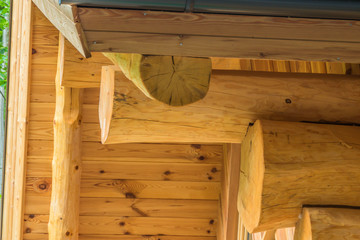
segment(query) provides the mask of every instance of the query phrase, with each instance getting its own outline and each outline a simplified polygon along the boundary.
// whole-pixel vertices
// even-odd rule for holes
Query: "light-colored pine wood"
[[[213,71],[209,92],[204,99],[190,105],[179,108],[170,107],[147,98],[120,72],[107,67],[110,74],[104,76],[100,93],[100,106],[99,113],[102,143],[109,144],[131,142],[192,142],[241,143],[249,123],[259,118],[275,120],[302,121],[321,121],[355,123],[360,123],[360,114],[358,105],[360,101],[358,91],[360,84],[356,76],[321,75],[315,74],[256,73],[235,71]],[[84,122],[88,122],[88,116],[95,116],[96,108],[91,109],[91,105],[85,105],[84,112]],[[40,109],[37,114],[41,113]]]
[[[84,234],[79,236],[79,240],[105,240],[103,239],[110,240],[216,240],[216,237],[194,236],[178,236],[168,235],[170,236],[162,235],[113,235],[115,234],[109,235],[110,234],[102,235],[88,235]],[[24,236],[24,240],[47,240],[48,238],[47,234],[25,233]]]
[[[269,230],[265,232],[262,238],[262,240],[275,240],[275,238],[276,230]]]
[[[105,234],[132,235],[166,235],[189,236],[216,236],[216,229],[217,221],[213,219],[198,219],[194,218],[190,219],[186,218],[166,218],[144,217],[122,217],[114,216],[116,217],[104,216],[81,216],[79,220],[80,224],[79,233],[82,234],[94,235]],[[48,215],[25,215],[25,229],[29,228],[32,233],[46,233],[46,228],[49,217]]]
[[[101,160],[102,161],[82,161],[82,179],[115,179],[120,177],[124,179],[145,180],[183,181],[212,182],[219,182],[222,171],[222,164],[205,164],[183,163],[172,163],[171,165],[168,163],[134,162],[117,162]],[[51,163],[47,160],[35,160],[29,160],[27,168],[29,172],[27,176],[32,177],[51,177]]]
[[[359,206],[360,186],[356,183],[360,182],[359,163],[360,151],[359,147],[360,141],[360,127],[334,125],[270,121],[258,120],[249,130],[242,145],[242,156],[238,205],[241,216],[247,229],[251,232],[255,232],[284,227],[294,226],[297,221],[303,205],[336,205]]]
[[[295,240],[347,240],[360,239],[360,209],[336,208],[325,208],[317,207],[315,208],[304,208],[302,213],[301,218],[297,224],[295,234]]]
[[[77,10],[76,6],[64,5],[59,5],[58,0],[32,0],[35,4],[41,11],[60,32],[67,38],[82,55],[86,57],[90,57],[90,53],[87,44],[80,22],[78,21]]]
[[[119,67],[126,77],[130,80],[148,97],[172,106],[181,106],[193,103],[205,97],[209,88],[211,72],[211,60],[207,58],[181,57],[171,56],[158,56],[135,54],[109,53],[104,53],[115,65]],[[104,74],[111,74],[109,68],[103,68]]]
[[[12,17],[10,58],[9,93],[7,113],[8,118],[7,123],[6,152],[5,163],[6,161],[4,188],[2,227],[2,239],[22,240],[23,232],[24,194],[26,171],[26,153],[27,137],[28,109],[30,96],[29,92],[30,88],[30,55],[32,43],[31,38],[32,32],[31,23],[32,6],[30,0],[18,0],[13,2],[12,9]]]
[[[215,182],[195,182],[173,181],[153,181],[137,180],[115,179],[111,180],[93,179],[85,179],[81,181],[81,197],[99,197],[122,198],[140,198],[163,199],[188,199],[211,200],[216,200],[219,198],[220,184]],[[50,187],[54,192],[54,187],[51,187],[51,178],[32,178],[28,177],[26,183],[27,194],[29,195],[45,194],[50,196]]]
[[[74,89],[61,86],[60,82],[63,75],[63,64],[64,58],[62,49],[65,40],[64,36],[60,34],[59,41],[59,48],[58,65],[56,77],[56,108],[54,120],[54,149],[52,165],[52,188],[50,212],[49,223],[48,227],[49,233],[49,239],[54,240],[63,240],[67,239],[78,240],[80,185],[81,163],[81,140],[80,136],[81,106],[81,94],[79,89]]]
[[[241,148],[241,144],[226,144],[224,147],[224,170],[222,171],[221,194],[219,203],[219,215],[218,232],[217,236],[219,240],[236,240],[238,236],[238,222],[239,216],[237,208],[237,195],[239,184],[240,166]]]
[[[65,40],[63,49],[64,53],[64,75],[62,79],[61,85],[63,86],[77,88],[90,87],[99,87],[101,76],[101,69],[103,65],[108,65],[112,62],[101,53],[92,53],[92,56],[89,58],[85,58],[73,47],[69,41]]]
[[[218,215],[218,202],[209,200],[193,200],[171,199],[143,199],[109,198],[100,198],[102,197],[90,198],[84,197],[80,199],[80,216],[120,216],[139,217],[143,216],[154,217],[185,218],[206,218],[215,219]],[[26,197],[26,203],[25,214],[45,215],[49,213],[50,201],[50,197],[45,195],[31,195]]]

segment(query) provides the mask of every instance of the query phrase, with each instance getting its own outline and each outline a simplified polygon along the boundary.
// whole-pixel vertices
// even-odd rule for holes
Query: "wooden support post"
[[[287,122],[263,121],[258,120],[249,130],[242,145],[241,168],[238,204],[240,214],[248,231],[257,232],[278,228],[294,226],[297,221],[303,205],[337,205],[360,206],[359,198],[360,166],[360,127]]]
[[[58,62],[56,80],[56,109],[54,121],[54,152],[52,166],[52,188],[50,212],[49,223],[48,228],[50,240],[62,240],[69,239],[74,240],[78,239],[79,215],[80,185],[81,163],[81,140],[80,136],[81,102],[81,98],[80,89],[74,89],[60,86],[61,78],[63,74],[63,58],[61,46],[63,46],[64,37],[60,33]]]
[[[238,236],[239,216],[237,208],[237,194],[239,183],[240,168],[241,146],[240,144],[226,144],[224,150],[225,154],[224,159],[224,167],[222,180],[221,195],[220,200],[218,232],[217,235],[218,240],[237,240]]]
[[[210,82],[211,70],[211,62],[210,58],[181,57],[171,56],[147,56],[139,54],[104,53],[115,65],[119,66],[126,77],[130,80],[148,97],[172,106],[181,106],[193,103],[204,98],[208,91]]]
[[[30,88],[30,68],[32,43],[31,39],[32,10],[33,12],[31,1],[27,0],[17,0],[13,2],[12,9],[11,44],[10,55],[8,100],[6,148],[5,171],[3,208],[2,229],[2,239],[21,240],[23,237],[23,227],[25,192],[26,166],[27,145],[28,111],[30,96],[29,92]]]
[[[297,224],[295,232],[295,240],[347,240],[360,239],[360,209],[336,208],[322,208],[318,207],[316,208],[304,208],[301,219]]]
[[[357,76],[349,76],[309,74],[263,73],[232,71],[213,71],[209,90],[205,98],[190,105],[179,107],[172,107],[148,98],[115,67],[104,67],[100,92],[100,103],[99,110],[102,142],[108,144],[113,143],[136,142],[184,142],[241,143],[249,124],[259,118],[264,119],[294,121],[320,121],[360,123],[360,113],[359,109],[360,97],[359,93],[360,83]]]

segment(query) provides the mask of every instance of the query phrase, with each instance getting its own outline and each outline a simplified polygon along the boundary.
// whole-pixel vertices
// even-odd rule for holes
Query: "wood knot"
[[[285,103],[287,104],[291,104],[292,103],[291,99],[287,99],[289,98],[285,99]]]
[[[25,232],[27,233],[31,233],[31,229],[30,228],[26,228]]]
[[[119,224],[120,226],[124,226],[125,224],[125,222],[120,222]]]
[[[199,155],[198,160],[202,161],[206,159],[205,158],[204,156],[200,156]]]
[[[126,235],[130,235],[131,233],[127,231],[123,234]]]
[[[75,170],[78,170],[79,168],[79,166],[75,166]]]
[[[210,220],[209,224],[214,224],[214,220],[212,220],[214,219]]]
[[[208,179],[211,180],[214,178],[211,176],[209,176]]]
[[[47,184],[43,183],[39,185],[39,189],[44,190],[48,189],[47,188]]]
[[[212,232],[209,230],[207,230],[207,233],[210,234]]]
[[[102,174],[106,172],[104,170],[100,170],[99,173]]]
[[[129,192],[128,191],[125,195],[126,198],[136,198],[136,197],[133,193]]]
[[[32,54],[36,54],[37,52],[37,50],[33,48],[32,49]]]
[[[266,56],[263,52],[260,52],[259,55],[262,59],[263,58]]]
[[[216,173],[217,172],[217,168],[215,167],[211,169],[211,171],[212,173]]]
[[[164,174],[165,175],[170,175],[171,173],[171,171],[167,170],[169,171],[165,171]]]
[[[66,236],[70,236],[70,232],[68,230],[65,234]]]
[[[30,214],[29,217],[31,219],[32,219],[36,216],[34,214]]]
[[[201,149],[201,145],[199,144],[191,144],[191,147],[197,149]]]

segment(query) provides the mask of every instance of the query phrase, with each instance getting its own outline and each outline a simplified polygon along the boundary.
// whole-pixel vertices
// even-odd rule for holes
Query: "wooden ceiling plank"
[[[77,7],[68,5],[59,5],[58,0],[32,0],[35,4],[41,11],[60,32],[65,36],[84,57],[90,57],[91,55],[87,45],[87,43],[81,24],[78,19],[77,12]]]

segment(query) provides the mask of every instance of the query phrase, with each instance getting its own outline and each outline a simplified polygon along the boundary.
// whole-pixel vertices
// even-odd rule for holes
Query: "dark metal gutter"
[[[360,0],[132,0],[58,0],[62,4],[73,4],[82,6],[114,8],[136,9],[147,10],[159,10],[185,12],[208,13],[238,14],[251,15],[272,16],[293,17],[316,18],[341,19],[353,19],[360,20]]]

